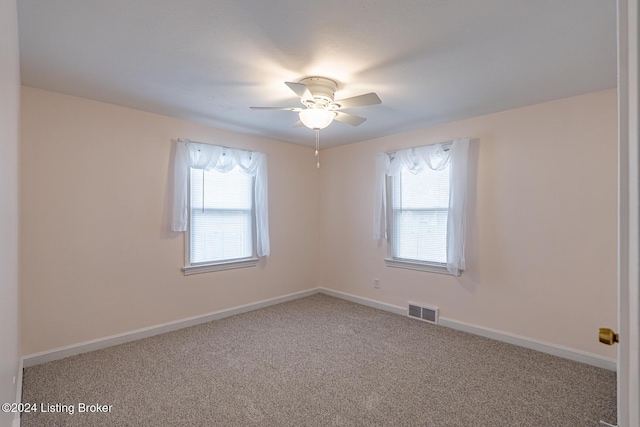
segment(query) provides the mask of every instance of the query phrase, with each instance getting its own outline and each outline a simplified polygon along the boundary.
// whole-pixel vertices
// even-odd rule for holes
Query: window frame
[[[189,167],[187,175],[187,228],[184,234],[184,254],[185,252],[184,266],[182,270],[185,276],[190,275],[218,271],[251,267],[257,266],[259,260],[257,253],[257,234],[255,192],[256,188],[256,177],[251,175],[251,189],[252,207],[251,211],[252,225],[252,233],[251,237],[252,241],[252,255],[248,257],[215,261],[196,263],[191,263],[191,170],[195,168]]]
[[[385,214],[386,218],[386,227],[387,255],[384,261],[387,267],[400,268],[421,271],[451,275],[456,275],[449,272],[446,262],[442,263],[430,261],[425,261],[395,257],[393,254],[395,253],[393,245],[393,234],[394,230],[393,225],[393,181],[394,177],[385,175],[386,197],[386,210]],[[395,151],[384,153],[391,158],[395,155]],[[451,147],[450,143],[446,145],[447,152]],[[452,190],[449,184],[449,193]],[[447,212],[450,209],[447,206]]]

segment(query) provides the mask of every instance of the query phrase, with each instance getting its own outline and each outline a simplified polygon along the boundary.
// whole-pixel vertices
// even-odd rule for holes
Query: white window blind
[[[433,170],[427,167],[415,174],[405,168],[396,176],[390,177],[390,195],[391,249],[393,258],[441,264],[447,264],[447,227],[449,204],[449,166],[439,170]]]
[[[464,249],[465,241],[468,155],[470,138],[460,138],[453,141],[398,150],[393,153],[378,153],[376,157],[376,174],[373,236],[377,239],[383,238],[383,228],[388,240],[389,256],[385,261],[388,266],[446,273],[458,276],[465,267]]]
[[[241,173],[238,167],[231,171],[225,173],[214,170],[208,171],[201,169],[190,168],[190,200],[189,253],[191,265],[255,257],[254,243],[255,239],[254,212],[254,178]]]

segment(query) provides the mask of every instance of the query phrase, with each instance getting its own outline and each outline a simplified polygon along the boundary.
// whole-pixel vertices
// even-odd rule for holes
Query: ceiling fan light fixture
[[[310,109],[305,109],[299,112],[299,117],[302,123],[307,127],[314,130],[318,130],[323,129],[330,125],[335,117],[336,113],[325,109],[315,108],[308,108]]]

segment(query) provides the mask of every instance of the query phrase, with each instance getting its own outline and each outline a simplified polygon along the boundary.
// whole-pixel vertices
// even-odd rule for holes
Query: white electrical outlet
[[[380,287],[380,279],[374,279],[374,288],[379,289]]]

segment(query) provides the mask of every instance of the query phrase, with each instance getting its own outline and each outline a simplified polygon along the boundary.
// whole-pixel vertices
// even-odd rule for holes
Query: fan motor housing
[[[309,89],[315,100],[317,105],[325,107],[332,103],[334,99],[335,92],[337,89],[337,83],[330,79],[322,77],[309,77],[299,81],[299,83],[304,84]]]

